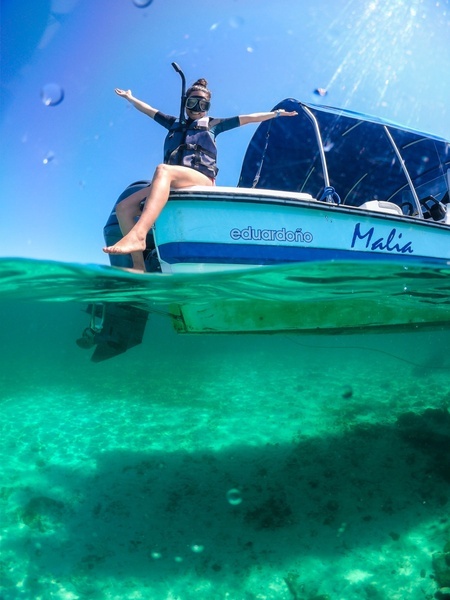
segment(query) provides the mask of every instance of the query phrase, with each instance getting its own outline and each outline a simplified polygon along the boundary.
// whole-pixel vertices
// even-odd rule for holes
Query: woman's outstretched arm
[[[286,111],[282,109],[278,109],[273,111],[267,112],[255,113],[247,115],[239,115],[240,125],[244,125],[249,123],[253,123],[260,122],[272,119],[278,117],[292,117],[298,115],[297,111]]]
[[[115,92],[116,94],[126,99],[137,109],[141,112],[153,118],[158,111],[158,110],[152,107],[148,104],[138,99],[133,96],[131,90],[123,90],[116,87]]]

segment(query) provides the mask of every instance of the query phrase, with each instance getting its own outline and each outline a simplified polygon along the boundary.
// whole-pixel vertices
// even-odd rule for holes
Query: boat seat
[[[394,203],[386,201],[378,200],[367,201],[359,206],[359,208],[378,212],[382,212],[390,214],[394,214],[403,215],[402,209]]]

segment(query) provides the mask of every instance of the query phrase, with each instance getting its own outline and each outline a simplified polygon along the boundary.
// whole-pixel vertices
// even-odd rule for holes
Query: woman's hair
[[[207,99],[210,100],[211,96],[211,91],[207,88],[207,84],[208,85],[206,80],[202,78],[200,78],[192,84],[192,86],[187,90],[186,95],[187,96],[192,95],[190,94],[194,91],[200,91],[204,92],[207,96]]]

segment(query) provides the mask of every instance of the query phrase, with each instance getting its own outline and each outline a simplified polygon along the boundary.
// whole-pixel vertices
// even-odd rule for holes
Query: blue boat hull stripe
[[[184,263],[229,264],[267,265],[302,262],[338,260],[389,261],[398,260],[410,262],[436,262],[436,260],[421,256],[399,256],[393,257],[390,253],[303,247],[293,247],[244,244],[218,244],[190,242],[175,242],[163,244],[159,247],[160,259],[170,264]]]

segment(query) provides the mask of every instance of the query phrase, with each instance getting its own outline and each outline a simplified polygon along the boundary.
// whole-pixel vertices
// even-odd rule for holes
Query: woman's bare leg
[[[146,187],[135,192],[120,202],[116,207],[116,214],[120,229],[123,236],[127,235],[134,226],[136,222],[136,218],[140,216],[141,212],[140,206],[142,201],[146,199],[150,192],[150,186],[146,186]],[[142,252],[133,252],[131,255],[134,269],[141,271],[145,271],[145,264],[143,254]]]
[[[133,225],[120,241],[112,246],[103,248],[104,252],[114,254],[136,254],[145,250],[147,233],[153,225],[164,207],[168,199],[171,187],[177,189],[194,185],[212,185],[211,180],[206,176],[193,169],[186,167],[161,164],[157,167],[143,211],[137,223]],[[127,220],[125,227],[130,224],[130,220]],[[141,268],[137,266],[135,268]]]
[[[136,222],[136,218],[141,215],[140,206],[141,202],[147,198],[150,192],[150,186],[148,186],[133,193],[120,202],[116,207],[116,214],[122,235],[125,236],[134,226]]]

